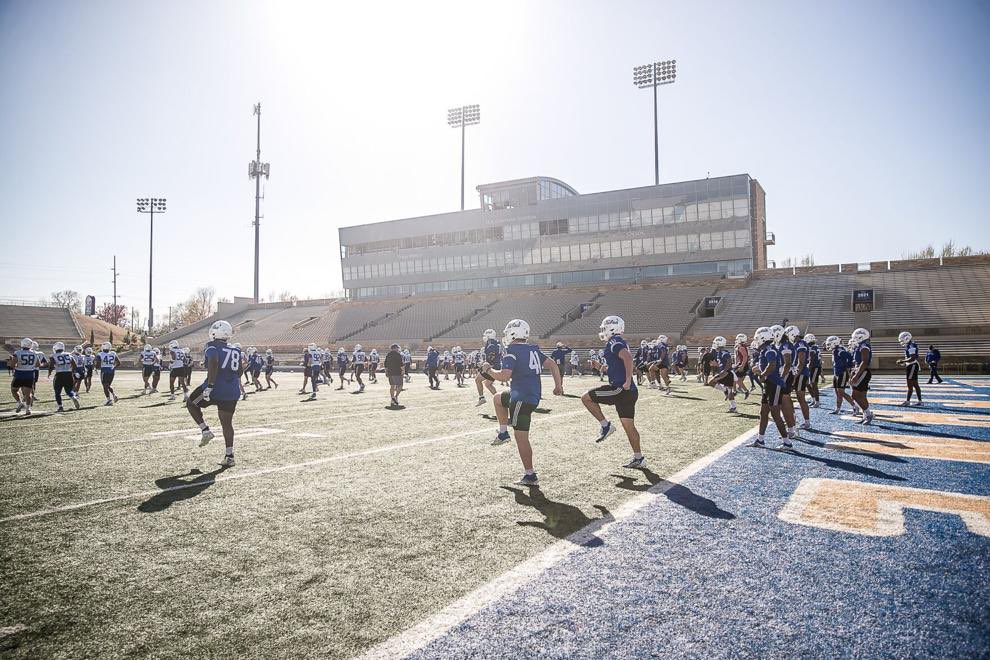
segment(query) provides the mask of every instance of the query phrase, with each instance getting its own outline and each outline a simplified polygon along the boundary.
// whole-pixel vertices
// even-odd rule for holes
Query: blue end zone
[[[833,404],[830,395],[811,416],[817,431],[804,432],[793,453],[739,447],[610,529],[601,542],[586,545],[516,592],[486,608],[419,651],[419,657],[497,657],[788,656],[987,657],[990,653],[990,538],[970,531],[958,515],[907,508],[903,535],[871,536],[787,522],[778,516],[804,479],[819,478],[861,483],[990,496],[990,464],[847,452],[823,446],[840,439],[829,434],[836,430],[881,432],[939,438],[990,441],[990,428],[944,424],[920,425],[882,421],[869,428],[825,414]],[[660,478],[647,472],[631,480],[616,477],[617,486],[640,487]],[[911,413],[954,412],[941,406],[927,404]],[[990,410],[969,409],[964,414],[990,420]],[[990,395],[990,380],[985,387],[964,386],[967,392]],[[880,405],[878,413],[903,409]],[[926,396],[936,396],[922,385]]]

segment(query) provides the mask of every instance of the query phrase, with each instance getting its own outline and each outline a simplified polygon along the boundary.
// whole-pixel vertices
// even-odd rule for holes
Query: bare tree
[[[278,302],[293,302],[298,300],[297,296],[289,291],[284,290],[278,294]]]
[[[215,290],[211,287],[201,287],[184,303],[181,306],[183,310],[182,320],[185,325],[199,321],[208,317],[213,313],[214,304]]]
[[[815,262],[814,255],[811,253],[809,253],[800,258],[800,266],[814,266]]]
[[[52,292],[50,299],[51,303],[58,307],[65,308],[77,313],[81,311],[80,299],[78,292],[66,289],[58,292]]]

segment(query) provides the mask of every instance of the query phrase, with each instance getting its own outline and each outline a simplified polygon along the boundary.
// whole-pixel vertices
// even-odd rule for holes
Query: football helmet
[[[20,342],[20,344],[21,348],[25,349],[29,349],[32,347],[33,341],[29,338],[23,338]]]
[[[53,349],[56,353],[64,351],[65,346],[63,342],[55,342],[53,345]]]
[[[433,351],[434,349],[435,348],[431,345],[432,346],[428,346],[428,351]]]
[[[714,348],[724,348],[726,345],[726,341],[725,337],[721,336],[717,336],[713,339],[712,346]]]
[[[506,346],[516,339],[524,340],[528,339],[530,335],[530,327],[528,323],[521,319],[512,319],[505,327],[503,331],[503,342]]]
[[[788,340],[792,342],[796,341],[801,334],[800,330],[797,326],[793,325],[788,325],[784,330],[784,335]]]
[[[774,334],[773,329],[762,325],[761,327],[757,328],[754,334],[754,340],[761,346],[766,343],[774,340]],[[779,326],[773,326],[780,329],[782,333],[782,328]]]
[[[830,335],[832,336],[827,337],[824,345],[826,349],[830,351],[841,345],[841,341],[839,337],[834,335]]]
[[[145,344],[143,347],[143,352],[148,352],[152,351],[152,346],[149,344]]]
[[[497,339],[497,334],[495,330],[490,328],[485,330],[482,337],[484,341]]]
[[[556,348],[561,348],[563,347],[563,343],[559,341],[555,344]]]
[[[898,337],[898,341],[901,346],[906,346],[910,342],[911,342],[913,337],[911,333],[906,331],[902,331]]]
[[[657,342],[666,344],[668,341],[668,336],[664,334],[660,334],[657,338]]]
[[[93,354],[93,350],[91,347],[87,347],[85,350],[85,355],[87,355],[88,356]]]
[[[640,346],[642,347],[646,347],[648,344],[647,340],[643,339],[642,341],[641,339]]]
[[[230,345],[232,346],[230,347],[238,349],[240,350],[242,347],[242,345],[238,342],[236,342]]]
[[[157,347],[154,348],[154,353],[156,356],[160,356],[161,352],[159,348]]]
[[[80,345],[78,345],[74,347],[74,352],[78,354],[82,354],[83,350],[83,347]]]
[[[779,325],[774,325],[769,328],[770,335],[774,343],[778,343],[783,339],[784,335],[784,330],[783,326]]]
[[[31,346],[32,350],[38,351],[39,345],[37,341],[33,341],[32,339]]]
[[[269,356],[273,354],[273,350],[271,349],[267,349],[266,351],[266,355],[270,355]]]
[[[742,333],[738,333],[735,338],[735,344],[738,345],[746,344],[748,341],[748,336]]]
[[[233,329],[229,322],[222,320],[218,320],[211,325],[209,333],[210,340],[228,339],[233,335]]]
[[[253,347],[249,347],[248,351],[249,355],[254,355],[258,353],[257,348],[252,346]]]
[[[183,354],[187,356],[190,355],[191,351],[190,347],[183,347],[181,350]]]
[[[354,351],[362,351],[363,349],[361,344],[356,344],[354,347]]]
[[[605,316],[600,325],[599,337],[602,341],[606,341],[614,336],[623,334],[625,327],[624,320],[620,317],[615,315]]]
[[[817,342],[817,338],[814,334],[810,333],[808,333],[804,335],[804,340],[809,344],[814,344]]]
[[[314,343],[310,343],[307,348],[308,348],[309,351],[313,351],[317,350],[317,345]]]
[[[346,352],[344,348],[343,347],[339,347],[337,350],[337,353],[340,354],[345,354]]]
[[[870,340],[870,333],[867,329],[863,328],[858,328],[853,331],[850,340],[853,344],[858,345],[865,341]]]
[[[113,348],[111,344],[108,340],[107,342],[103,342],[101,346],[101,350],[105,351],[109,351]]]
[[[169,348],[171,349],[175,349],[179,348],[178,341],[174,339],[169,342]]]

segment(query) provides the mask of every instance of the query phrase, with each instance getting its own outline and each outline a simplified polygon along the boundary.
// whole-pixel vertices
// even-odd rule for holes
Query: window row
[[[470,291],[541,286],[592,284],[599,282],[626,282],[665,277],[713,273],[742,275],[752,271],[752,260],[714,261],[640,267],[628,267],[488,278],[475,278],[459,280],[356,288],[348,290],[352,296],[360,298],[393,296],[454,291]]]
[[[482,229],[438,233],[343,246],[342,251],[343,256],[439,246],[472,245],[495,241],[532,239],[547,235],[592,233],[705,221],[747,218],[749,213],[748,198],[654,208],[540,221],[509,223]]]
[[[415,259],[342,268],[344,282],[360,279],[391,277],[419,273],[444,272],[455,272],[470,269],[499,268],[515,265],[534,265],[595,260],[657,254],[692,252],[750,247],[750,235],[748,230],[729,231],[674,235],[663,237],[606,241],[520,250],[491,251],[477,254]]]

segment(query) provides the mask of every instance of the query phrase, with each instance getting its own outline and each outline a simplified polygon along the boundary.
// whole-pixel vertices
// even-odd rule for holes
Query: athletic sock
[[[600,424],[603,429],[607,428],[609,425],[609,421],[606,419],[600,420]]]
[[[208,424],[204,421],[204,422],[199,423],[199,428],[204,431],[209,430],[209,428]]]
[[[499,428],[499,434],[507,432],[507,425],[500,425]]]
[[[230,456],[232,457],[234,453],[233,448],[234,447],[226,447],[225,450],[225,454],[226,456]]]
[[[643,458],[643,454],[640,452],[634,452],[634,459],[641,459]]]
[[[531,475],[535,474],[535,470],[531,469],[524,470],[526,475]]]

